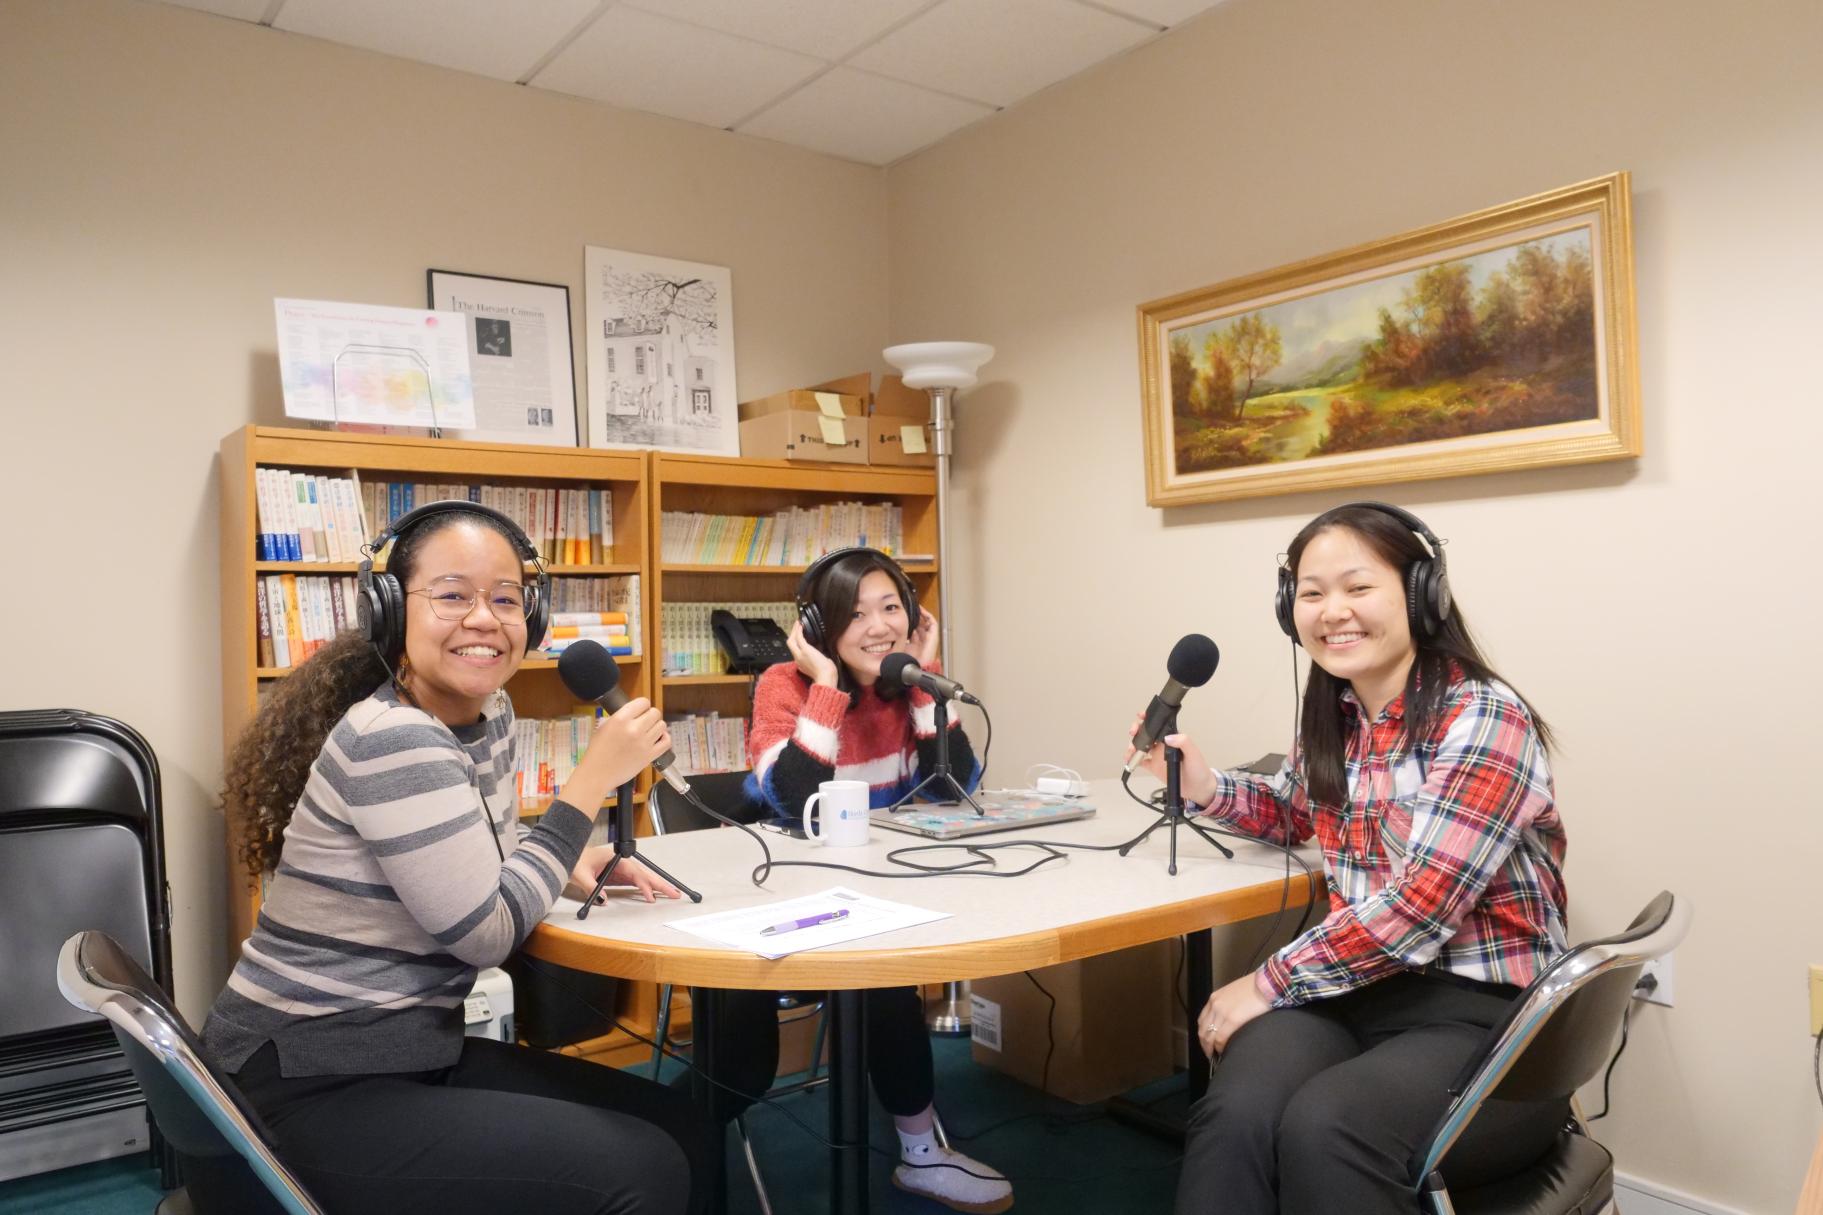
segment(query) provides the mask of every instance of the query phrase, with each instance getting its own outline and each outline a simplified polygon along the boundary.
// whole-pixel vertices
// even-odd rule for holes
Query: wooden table
[[[745,833],[724,829],[640,840],[640,850],[705,895],[701,906],[669,901],[652,906],[620,897],[578,922],[573,901],[561,900],[525,945],[534,957],[578,969],[636,980],[692,985],[697,1043],[710,1040],[703,1021],[715,1015],[714,989],[828,990],[832,993],[830,1114],[834,1181],[831,1209],[839,1215],[861,1215],[867,1210],[867,1101],[860,991],[871,988],[929,984],[1020,972],[1185,935],[1193,1008],[1211,988],[1209,928],[1272,913],[1280,907],[1301,908],[1310,890],[1295,863],[1287,892],[1283,854],[1259,844],[1231,842],[1236,858],[1228,861],[1186,830],[1178,834],[1179,873],[1167,875],[1168,834],[1161,829],[1124,859],[1113,852],[1068,851],[1068,859],[1010,880],[962,875],[895,880],[817,868],[775,868],[764,889],[749,880],[759,851]],[[932,923],[858,941],[843,949],[802,952],[774,960],[707,946],[667,921],[815,893],[839,885],[951,915]],[[1090,784],[1095,818],[1019,832],[973,837],[972,844],[1036,838],[1082,844],[1113,844],[1131,838],[1156,819],[1110,780]],[[876,828],[867,847],[837,849],[763,832],[775,860],[827,860],[886,872],[888,852],[929,841]],[[1037,851],[1018,849],[997,854],[1001,870],[1021,869]]]

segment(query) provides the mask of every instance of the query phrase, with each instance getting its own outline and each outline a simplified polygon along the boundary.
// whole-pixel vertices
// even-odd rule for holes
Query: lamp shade
[[[966,342],[926,342],[892,346],[883,350],[883,358],[902,373],[903,383],[914,389],[948,388],[964,390],[977,384],[979,368],[994,357],[994,347],[985,344]]]

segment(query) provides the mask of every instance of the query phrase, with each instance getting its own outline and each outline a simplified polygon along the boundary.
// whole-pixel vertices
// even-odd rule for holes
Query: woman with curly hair
[[[438,503],[405,516],[374,547],[392,542],[384,572],[362,571],[364,633],[343,634],[285,679],[231,750],[223,802],[242,830],[248,870],[271,875],[255,928],[203,1028],[204,1046],[259,1111],[286,1162],[330,1211],[678,1212],[702,1210],[708,1196],[691,1178],[709,1174],[721,1138],[682,1095],[615,1069],[463,1034],[463,1003],[479,969],[505,961],[544,915],[567,881],[589,889],[613,851],[585,846],[603,798],[670,746],[666,726],[648,699],[635,699],[603,721],[560,797],[530,830],[520,829],[516,800],[513,708],[503,688],[536,638],[545,578],[526,584],[533,549],[506,516],[466,503]],[[198,1166],[191,1189],[201,1209],[244,1210],[246,1174]],[[623,862],[613,876],[649,901],[678,891],[636,864]]]

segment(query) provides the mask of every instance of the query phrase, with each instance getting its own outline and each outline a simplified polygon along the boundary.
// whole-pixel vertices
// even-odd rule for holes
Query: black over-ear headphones
[[[882,570],[892,577],[900,593],[907,618],[907,636],[915,631],[919,623],[920,613],[915,590],[909,578],[892,558],[879,550],[864,546],[851,546],[833,550],[813,561],[800,578],[795,595],[798,616],[805,638],[814,648],[833,656],[829,647],[833,640],[829,635],[822,614],[813,597],[821,578],[840,560],[862,554],[872,555],[883,561]]]
[[[390,668],[396,668],[405,643],[405,594],[398,580],[388,571],[374,572],[372,563],[380,551],[432,516],[458,512],[482,515],[500,524],[524,563],[536,568],[536,582],[526,587],[526,653],[543,642],[550,616],[550,577],[535,546],[513,520],[496,509],[463,500],[445,500],[427,504],[405,514],[384,530],[371,544],[365,546],[357,574],[357,625]]]
[[[1359,509],[1376,511],[1397,520],[1429,545],[1430,555],[1415,559],[1404,572],[1408,620],[1414,640],[1433,639],[1451,614],[1452,602],[1442,541],[1418,517],[1398,506],[1374,501],[1359,501],[1332,508],[1314,522],[1319,523],[1344,510]],[[1293,612],[1296,595],[1296,580],[1288,562],[1278,568],[1275,601],[1275,615],[1281,630],[1297,644],[1301,644],[1297,635]]]

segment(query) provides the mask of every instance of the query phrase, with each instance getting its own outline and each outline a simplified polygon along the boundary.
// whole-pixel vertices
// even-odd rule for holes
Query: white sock
[[[927,1162],[937,1151],[937,1144],[933,1128],[922,1132],[908,1132],[904,1130],[897,1130],[901,1146],[901,1157],[904,1162],[911,1163]]]

